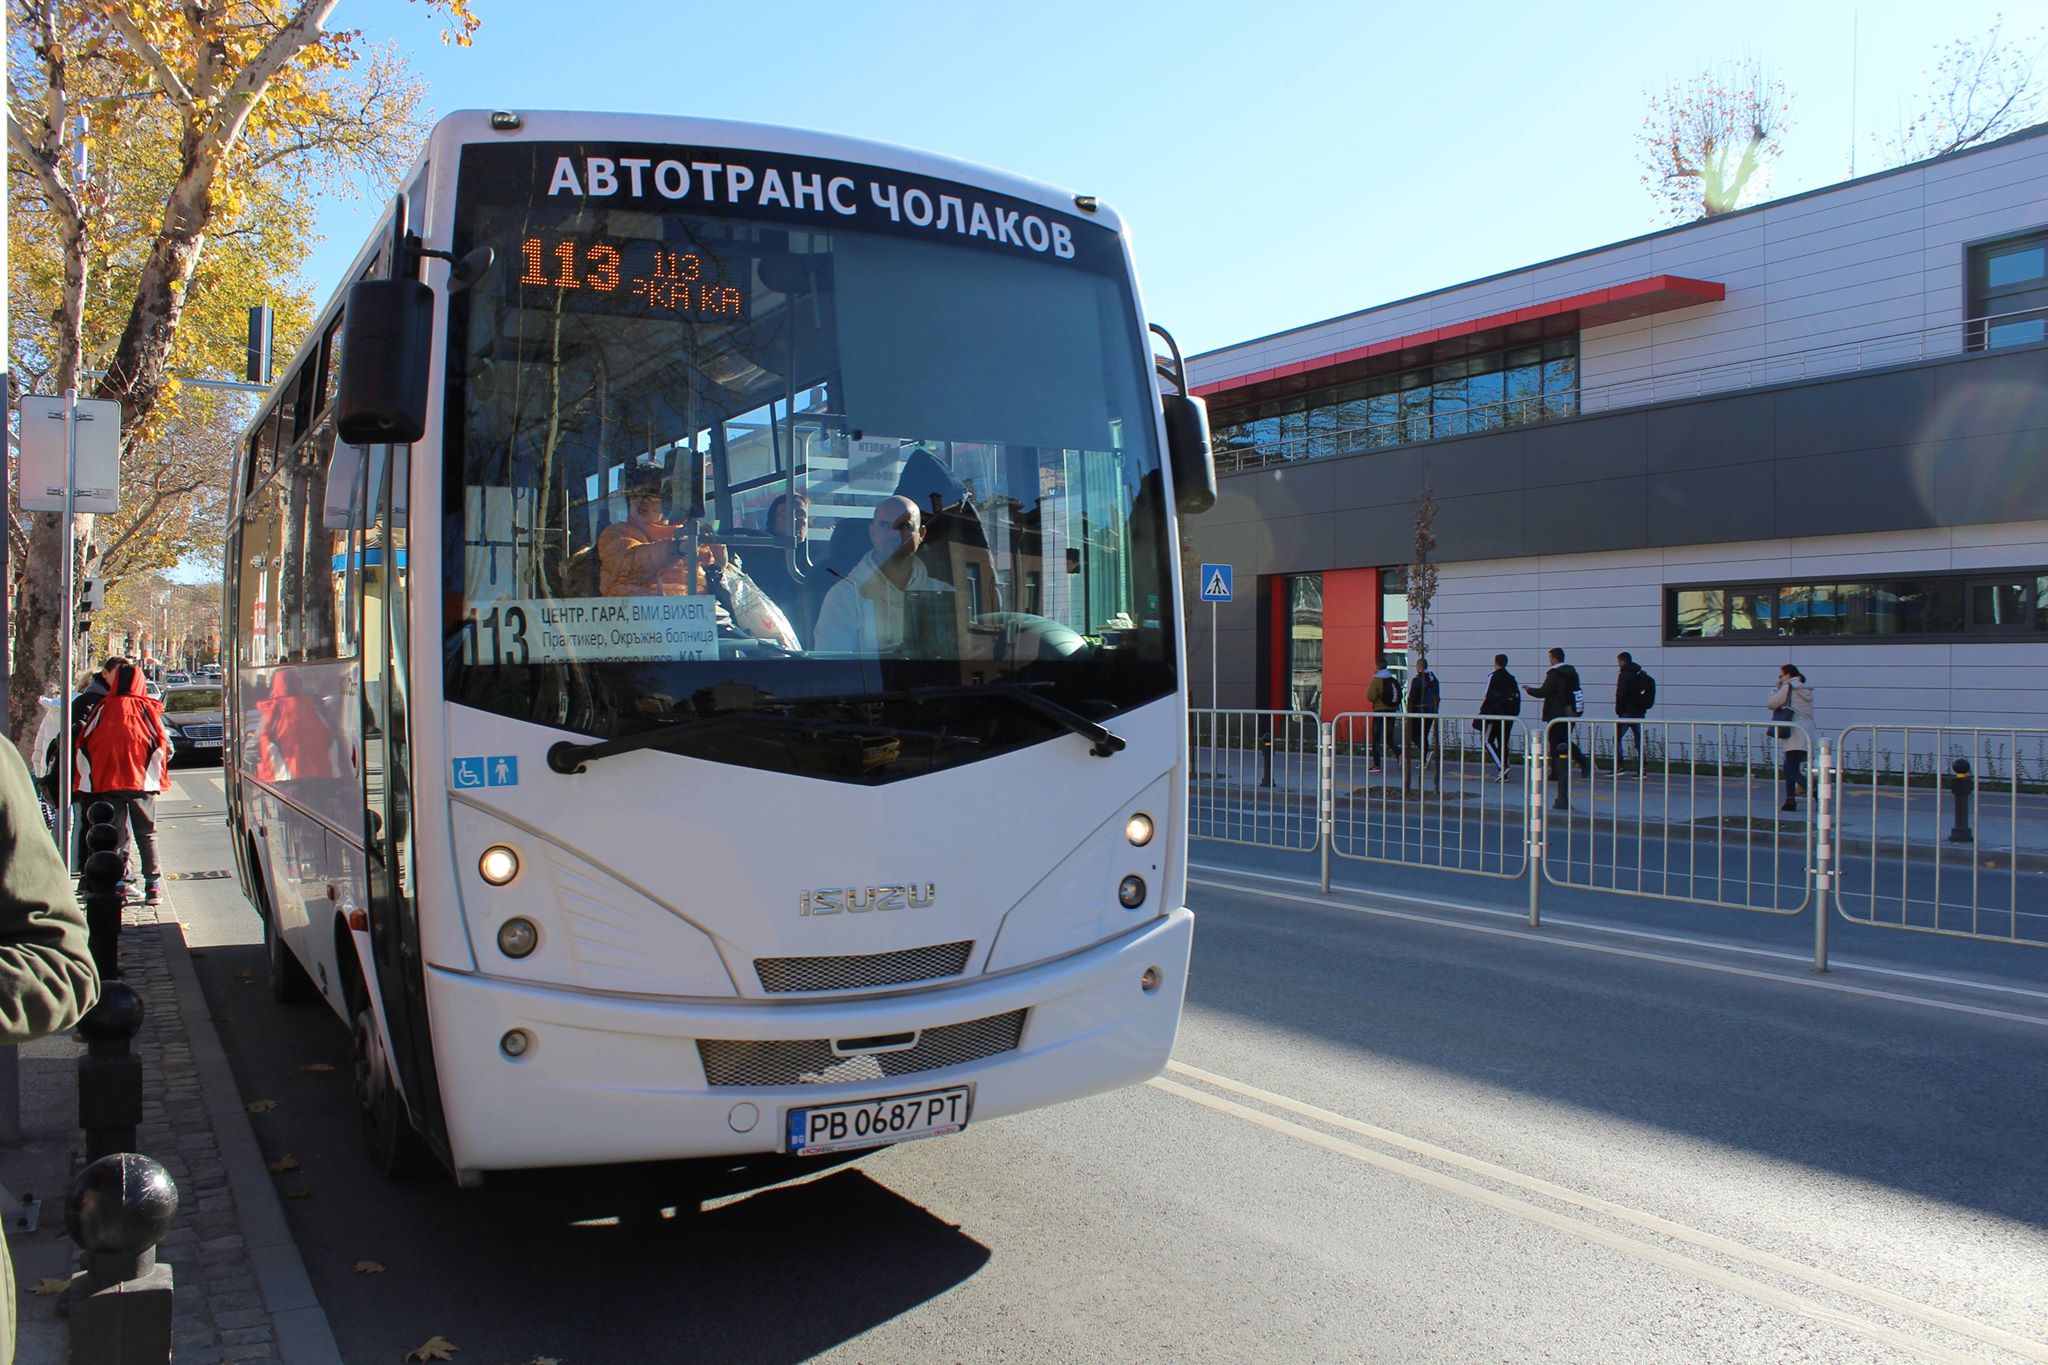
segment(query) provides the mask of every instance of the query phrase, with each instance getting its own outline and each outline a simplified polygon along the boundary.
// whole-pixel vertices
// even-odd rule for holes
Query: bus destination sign
[[[559,291],[565,304],[581,311],[627,312],[654,316],[737,321],[747,316],[751,271],[745,258],[729,263],[701,250],[681,250],[653,240],[539,233],[525,236],[518,246],[519,288]]]

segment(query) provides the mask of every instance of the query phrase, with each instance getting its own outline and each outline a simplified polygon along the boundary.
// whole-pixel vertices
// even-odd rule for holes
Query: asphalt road
[[[1324,899],[1287,867],[1199,845],[1195,971],[1175,1066],[1156,1083],[864,1157],[807,1180],[666,1218],[678,1182],[659,1171],[494,1178],[478,1190],[378,1182],[358,1156],[343,1028],[320,1008],[276,1007],[264,991],[256,921],[229,880],[172,882],[243,1098],[279,1102],[255,1122],[268,1161],[294,1156],[285,1211],[347,1360],[392,1361],[438,1332],[469,1362],[1103,1360],[1326,1361],[2048,1360],[2047,994],[2024,978],[2041,954],[2009,946],[1971,971],[1853,966],[1820,978],[1773,940],[1716,935],[1665,919],[1580,926],[1566,904],[1533,936],[1508,911],[1454,904],[1455,891],[1495,884],[1436,876],[1432,894]],[[218,789],[189,773],[162,806],[167,862],[175,872],[227,868]],[[1781,922],[1720,911],[1744,931]]]

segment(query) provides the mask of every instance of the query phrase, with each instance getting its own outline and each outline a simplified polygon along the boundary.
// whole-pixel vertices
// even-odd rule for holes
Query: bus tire
[[[437,1172],[440,1164],[413,1125],[397,1087],[377,1029],[374,1012],[365,990],[359,989],[350,992],[353,1089],[359,1106],[365,1149],[374,1170],[386,1180],[406,1180]]]
[[[278,932],[263,877],[262,866],[252,846],[249,854],[255,905],[262,923],[270,994],[277,1002],[288,1005],[305,1003],[317,997],[318,992],[310,976]]]

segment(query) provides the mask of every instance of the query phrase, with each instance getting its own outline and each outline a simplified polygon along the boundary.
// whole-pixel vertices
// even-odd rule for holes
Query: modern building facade
[[[1759,718],[1779,664],[1795,661],[1815,685],[1821,730],[1861,723],[2048,725],[2048,124],[1988,145],[1232,346],[1191,360],[1192,381],[1209,403],[1221,475],[1217,507],[1186,525],[1190,559],[1234,565],[1236,600],[1216,610],[1217,705],[1360,711],[1378,655],[1405,666],[1408,603],[1401,586],[1428,489],[1439,574],[1427,642],[1448,711],[1475,710],[1496,651],[1527,684],[1540,681],[1547,647],[1564,648],[1583,676],[1591,716],[1607,715],[1617,651],[1628,650],[1658,678],[1660,718]],[[1209,705],[1210,609],[1189,611],[1193,700]]]

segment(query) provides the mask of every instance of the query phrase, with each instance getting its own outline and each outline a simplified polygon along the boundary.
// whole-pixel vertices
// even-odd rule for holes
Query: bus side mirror
[[[1208,511],[1216,502],[1216,478],[1206,406],[1200,398],[1179,394],[1162,395],[1169,463],[1173,479],[1178,510],[1188,515]]]
[[[348,290],[342,333],[342,358],[337,407],[338,439],[352,445],[408,444],[419,440],[425,431],[434,298],[429,286],[409,278],[360,281]]]

